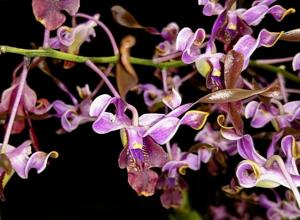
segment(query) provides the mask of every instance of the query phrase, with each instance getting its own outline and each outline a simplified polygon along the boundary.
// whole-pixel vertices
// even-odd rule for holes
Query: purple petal
[[[103,114],[102,112],[102,117],[98,118],[93,124],[92,126],[94,131],[99,134],[104,134],[108,133],[112,131],[118,130],[125,127],[125,126],[124,122],[120,121],[116,116],[111,113],[104,112]]]
[[[75,111],[71,110],[67,110],[61,117],[61,123],[64,130],[68,132],[72,132],[74,130],[79,126],[81,119],[81,118]]]
[[[299,146],[296,142],[294,137],[292,135],[288,135],[283,138],[281,142],[281,148],[287,158],[285,164],[288,171],[290,173],[294,175],[299,175],[299,172],[296,163],[296,159],[299,158],[300,154],[299,149],[300,151]]]
[[[200,49],[203,42],[205,38],[205,30],[201,28],[200,28],[196,30],[195,34],[194,34],[190,37],[188,42],[186,46],[186,48],[183,52],[182,57],[182,61],[185,63],[189,64],[194,62],[200,55],[201,54]]]
[[[190,39],[193,35],[193,33],[191,29],[187,27],[186,27],[182,29],[181,29],[178,34],[177,36],[176,43],[176,50],[179,51],[183,51],[187,48],[187,44],[188,44]]]
[[[74,31],[71,30],[73,29],[66,26],[63,26],[57,29],[57,38],[61,44],[67,47],[71,46],[75,39],[75,35]],[[56,45],[58,44],[54,42],[56,41],[53,41],[54,45]],[[57,49],[59,49],[58,47]]]
[[[244,35],[246,36],[241,37],[238,41],[233,48],[236,51],[244,55],[244,61],[243,70],[246,68],[249,62],[250,57],[252,54],[256,49],[258,45],[258,43],[253,37],[249,35]]]
[[[37,173],[40,173],[46,168],[48,160],[51,156],[51,158],[56,158],[58,157],[58,153],[56,151],[52,151],[49,153],[48,154],[44,152],[40,151],[38,151],[31,155],[27,163],[25,168],[24,177],[22,178],[28,178],[28,174],[30,170],[31,169],[33,168],[37,170]]]
[[[300,53],[298,53],[294,56],[293,60],[292,65],[294,71],[300,70]]]
[[[35,106],[37,101],[37,97],[35,92],[26,84],[25,85],[23,93],[23,96],[21,102],[23,103],[24,107],[27,111],[32,112],[35,108]]]
[[[171,109],[173,110],[174,109],[178,107],[179,106],[180,106],[182,99],[178,91],[173,88],[172,87],[172,91],[162,99],[163,103]]]
[[[178,117],[187,111],[192,105],[193,104],[187,103],[189,104],[185,104],[180,106],[173,110],[165,116],[170,117]]]
[[[144,149],[148,156],[149,157],[150,167],[162,167],[167,161],[168,156],[167,154],[160,145],[156,144],[149,136],[144,138]]]
[[[99,96],[92,102],[92,103],[90,107],[90,113],[89,111],[90,116],[95,117],[101,117],[101,115],[107,108],[116,98],[111,97],[110,95],[104,94]]]
[[[247,160],[243,160],[245,161],[240,162],[237,167],[236,170],[236,174],[239,184],[240,185],[245,188],[251,188],[257,185],[258,178],[260,174],[259,168],[253,161]]]
[[[264,108],[264,104],[262,103],[260,103],[253,117],[251,122],[251,126],[255,128],[260,128],[264,126],[276,117]]]
[[[284,32],[270,32],[265,29],[262,29],[259,34],[258,38],[257,39],[258,43],[258,47],[261,46],[268,47],[272,47],[278,41],[280,37],[283,33]]]
[[[158,144],[164,144],[168,142],[175,134],[180,124],[179,125],[180,120],[178,118],[172,117],[165,117],[167,118],[162,119],[147,130],[147,132],[143,135],[144,137],[148,135],[152,137]]]
[[[202,11],[204,15],[209,16],[216,15],[220,14],[223,10],[222,4],[221,6],[219,3],[211,2],[213,1],[208,1],[204,6]],[[198,1],[199,6],[200,5],[204,5],[199,3],[201,1]]]
[[[57,101],[54,101],[52,105],[54,109],[57,113],[57,117],[61,117],[65,112],[69,110],[74,109],[74,106],[65,104],[64,102],[60,100],[55,100]]]
[[[251,26],[255,26],[258,25],[267,13],[269,9],[268,6],[264,5],[259,5],[252,7],[242,14],[242,18],[247,24]]]
[[[266,159],[256,152],[252,138],[250,135],[244,135],[242,138],[237,141],[237,146],[238,152],[242,158],[247,159],[255,162],[259,164],[264,164],[266,161]]]
[[[139,125],[144,127],[148,127],[152,125],[165,116],[164,114],[156,113],[148,113],[141,115],[139,118]]]
[[[164,39],[170,42],[171,42],[175,41],[179,31],[179,27],[177,23],[173,22],[172,22],[167,25],[167,26],[162,29],[161,34]]]
[[[190,110],[192,111],[189,111],[184,115],[180,121],[180,124],[184,124],[189,126],[196,130],[198,130],[202,128],[205,124],[208,116],[210,114],[207,112],[200,111],[194,110]]]
[[[295,9],[291,8],[290,9],[286,9],[279,5],[275,5],[271,7],[268,12],[270,14],[274,17],[275,20],[279,22],[283,20],[286,15],[293,13],[295,13]]]
[[[245,108],[245,118],[248,119],[254,117],[255,113],[256,112],[259,105],[260,104],[256,101],[252,101],[248,103]]]

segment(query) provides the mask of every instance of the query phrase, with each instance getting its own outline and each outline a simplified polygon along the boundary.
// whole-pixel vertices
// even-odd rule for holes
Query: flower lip
[[[259,166],[254,162],[250,160],[245,160],[241,162],[240,162],[237,168],[236,173],[239,183],[242,187],[246,188],[250,188],[256,186],[261,173]]]

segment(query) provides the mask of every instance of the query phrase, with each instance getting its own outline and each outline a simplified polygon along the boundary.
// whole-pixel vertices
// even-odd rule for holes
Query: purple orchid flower
[[[72,54],[78,55],[81,45],[85,42],[89,42],[91,41],[91,37],[95,37],[96,35],[94,28],[97,25],[96,22],[90,20],[86,22],[81,24],[80,24],[75,27],[69,28],[71,27],[64,26],[60,27],[57,31],[57,36],[49,40],[50,47],[54,48],[55,49],[59,49],[64,52],[66,52]],[[65,62],[64,68],[68,69],[74,66],[74,62]],[[94,16],[95,19],[99,19],[99,13]]]
[[[36,115],[42,115],[49,111],[50,107],[49,102],[45,99],[37,99],[37,96],[35,92],[26,84],[25,83],[24,90],[24,91],[20,101],[20,104],[18,105],[17,116],[16,120],[14,122],[13,126],[12,133],[20,133],[24,130],[25,126],[25,118],[29,112],[30,113]],[[0,114],[9,114],[11,111],[12,107],[17,91],[19,84],[18,79],[17,77],[14,81],[12,86],[4,91],[3,92],[1,97],[0,110]]]
[[[231,156],[236,154],[237,152],[237,150],[236,141],[232,140],[225,139],[221,134],[219,131],[213,129],[210,123],[206,123],[206,124],[202,130],[196,135],[194,141],[202,143],[207,144],[221,150],[221,151],[226,152]]]
[[[181,151],[177,144],[173,144],[171,151],[171,155],[169,159],[162,168],[162,174],[160,178],[159,182],[156,189],[164,190],[160,198],[162,203],[163,207],[167,208],[177,208],[181,206],[183,201],[183,194],[187,187],[187,183],[183,180],[179,174],[184,175],[187,168],[195,171],[200,169],[201,162],[207,163],[212,156],[212,152],[206,149],[198,149],[198,155],[192,153],[182,152]]]
[[[164,41],[160,43],[156,46],[155,56],[153,57],[161,57],[166,56],[172,54],[176,52],[175,44],[176,42],[176,38],[179,30],[179,26],[174,22],[172,22],[167,25],[167,26],[163,28],[161,32],[161,36],[163,37]]]
[[[61,26],[65,21],[66,20],[66,16],[62,13],[60,12],[63,10],[67,12],[71,15],[74,16],[77,12],[79,10],[80,4],[80,0],[32,0],[32,6],[34,15],[37,21],[38,21],[44,25],[49,31],[54,30]]]
[[[79,125],[89,122],[94,121],[94,119],[93,118],[89,116],[89,111],[91,103],[91,98],[90,100],[91,93],[88,86],[87,86],[83,88],[78,88],[78,90],[79,94],[82,99],[82,100],[79,104],[76,99],[76,101],[73,105],[67,104],[60,100],[53,101],[52,105],[51,105],[56,112],[56,117],[60,118],[61,120],[61,124],[64,131],[71,132],[76,129]]]
[[[233,1],[225,1],[225,8],[220,4],[210,0],[199,0],[198,3],[199,5],[203,5],[203,14],[207,16],[218,15],[218,16],[213,26],[210,40],[214,42],[215,38],[216,38],[224,43],[226,48],[230,48],[230,45],[238,40],[241,36],[252,34],[252,30],[249,26],[255,26],[259,24],[268,13],[277,21],[283,20],[285,16],[296,11],[293,8],[285,9],[279,5],[269,6],[276,1],[257,1],[253,3],[251,8],[247,9],[241,8],[237,9],[233,9],[232,5],[230,5]]]
[[[240,162],[236,169],[236,175],[240,185],[245,188],[250,188],[255,186],[267,188],[273,188],[277,187],[281,185],[286,187],[292,189],[299,206],[299,192],[297,188],[300,184],[300,176],[297,168],[295,164],[295,156],[298,156],[298,145],[296,145],[294,137],[290,135],[283,138],[281,142],[281,147],[286,159],[284,163],[282,159],[279,155],[274,155],[267,159],[257,153],[254,147],[253,141],[250,135],[245,135],[237,141],[238,152],[245,160]],[[277,162],[276,164],[273,162]]]
[[[178,51],[182,51],[182,58],[181,58],[183,62],[189,64],[195,62],[196,59],[198,59],[201,53],[200,50],[205,39],[205,30],[201,28],[198,28],[195,33],[190,29],[190,28],[186,27],[182,29],[181,29],[177,36],[176,43],[176,50]]]
[[[185,124],[195,129],[200,129],[205,123],[208,113],[194,110],[186,112],[190,105],[188,104],[178,107],[166,115],[154,113],[145,114],[139,117],[135,108],[127,104],[119,98],[104,94],[96,98],[91,105],[90,110],[90,116],[98,118],[93,124],[93,129],[96,133],[103,134],[117,130],[121,130],[121,135],[124,148],[119,157],[119,165],[121,169],[127,167],[128,175],[128,182],[139,195],[151,196],[154,192],[158,177],[150,168],[154,167],[161,167],[166,161],[166,154],[158,144],[165,144],[174,136],[179,126]],[[106,111],[110,104],[114,105],[116,109],[116,114],[111,113]],[[133,113],[133,118],[132,120],[124,113],[128,107]],[[156,157],[152,157],[152,152],[156,152]],[[177,118],[186,111],[181,119]]]
[[[272,121],[274,125],[278,130],[286,127],[290,127],[292,122],[295,120],[300,118],[300,103],[299,101],[295,101],[289,102],[283,105],[279,102],[275,102],[276,106],[271,103],[269,105],[261,102],[260,103],[256,101],[251,101],[246,105],[245,110],[245,116],[247,119],[252,118],[251,122],[251,126],[255,128],[260,128],[264,126],[268,123]]]
[[[178,91],[180,86],[181,86],[181,79],[178,75],[173,77],[169,77],[170,80],[167,81],[171,81],[167,86],[170,91],[166,94],[162,89],[158,89],[155,85],[151,84],[142,84],[138,85],[138,93],[139,93],[143,92],[143,96],[145,104],[150,108],[151,108],[158,104],[162,102],[172,110],[176,108],[181,105],[182,99]]]
[[[269,199],[266,195],[260,195],[259,198],[259,204],[263,207],[267,209],[266,215],[269,220],[293,219],[296,219],[300,217],[300,211],[297,205],[293,199],[289,199],[287,198],[292,196],[290,195],[289,194],[289,190],[288,192],[287,190],[286,195],[287,200],[282,200],[276,192],[275,194],[276,198],[276,202]]]
[[[2,189],[3,189],[15,171],[18,175],[20,177],[24,179],[28,178],[29,171],[33,168],[37,170],[38,173],[40,173],[46,168],[47,162],[49,158],[57,158],[59,154],[55,151],[51,151],[50,153],[47,153],[40,151],[35,152],[31,155],[31,141],[27,140],[20,145],[16,148],[10,145],[7,145],[6,152],[5,154],[7,158],[12,169],[8,174],[6,169],[0,166],[0,175],[2,178]],[[0,147],[2,147],[1,143]]]

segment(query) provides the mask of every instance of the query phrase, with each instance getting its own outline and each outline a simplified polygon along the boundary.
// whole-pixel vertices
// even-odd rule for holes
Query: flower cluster
[[[295,94],[300,93],[293,85],[288,88],[286,80],[291,80],[296,84],[300,84],[300,53],[288,57],[254,60],[253,58],[260,50],[275,46],[278,41],[300,42],[300,29],[274,32],[263,26],[265,17],[270,16],[274,22],[280,22],[296,10],[292,8],[287,9],[277,4],[275,0],[254,0],[246,3],[233,0],[218,1],[212,0],[198,0],[198,5],[207,19],[214,19],[212,27],[199,26],[194,32],[190,27],[181,27],[175,22],[170,23],[160,30],[140,24],[130,12],[119,5],[112,7],[112,15],[117,23],[128,28],[140,29],[160,38],[161,42],[153,46],[153,56],[149,59],[142,59],[131,56],[131,49],[135,44],[135,37],[130,35],[122,39],[119,46],[110,30],[100,19],[99,13],[92,16],[79,12],[80,0],[32,0],[33,15],[44,27],[43,45],[36,50],[0,46],[0,52],[22,54],[25,58],[14,70],[10,87],[2,91],[0,107],[1,120],[5,131],[4,138],[0,146],[0,196],[4,201],[4,188],[14,173],[24,179],[30,177],[29,170],[35,168],[39,174],[46,168],[49,158],[58,158],[58,153],[55,149],[49,153],[42,151],[34,127],[35,120],[44,120],[52,117],[60,119],[61,126],[56,130],[57,136],[72,132],[83,124],[90,124],[94,132],[100,135],[119,132],[121,149],[117,163],[121,169],[126,169],[128,184],[138,195],[147,197],[159,193],[162,207],[175,210],[174,219],[200,219],[200,215],[191,208],[188,199],[189,185],[184,176],[188,169],[194,171],[205,169],[210,176],[229,174],[232,181],[223,187],[223,194],[239,200],[236,214],[228,214],[226,204],[208,204],[211,210],[206,213],[215,219],[241,219],[260,218],[257,213],[246,213],[249,207],[255,205],[267,210],[265,216],[269,219],[292,219],[300,216],[300,177],[297,160],[300,156],[300,140],[299,136],[300,102]],[[87,81],[84,87],[76,86],[78,94],[73,94],[65,82],[51,73],[45,57],[60,59],[63,63],[62,68],[72,71],[75,65],[84,65],[99,76],[99,81],[94,89]],[[31,87],[28,82],[29,74],[33,68],[38,68],[52,79],[57,87],[69,98],[69,101],[57,96],[52,102],[49,97],[41,98]],[[112,48],[112,56],[108,57],[82,56],[79,49],[96,37],[96,28],[101,28],[107,35]],[[134,64],[156,67],[153,76],[156,80],[145,82],[139,79],[139,73],[134,69]],[[276,198],[276,203],[266,194],[251,196],[245,188],[272,188]],[[17,147],[10,145],[11,134],[23,136],[28,130],[28,137]],[[188,138],[193,131],[194,140],[178,140],[176,135],[182,131]],[[284,188],[288,189],[285,198],[275,189]],[[142,94],[143,104],[127,97],[136,97]],[[72,18],[71,26],[66,24],[67,16]],[[278,75],[266,77],[269,71]],[[183,88],[187,84],[189,88],[187,93]],[[96,63],[109,64],[99,67]],[[78,23],[77,18],[85,19]]]

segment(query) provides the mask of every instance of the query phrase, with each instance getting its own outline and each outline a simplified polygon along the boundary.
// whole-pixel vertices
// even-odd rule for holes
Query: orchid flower
[[[91,93],[89,89],[88,84],[87,86],[82,88],[78,88],[79,95],[81,96],[82,100],[79,104],[77,102],[72,105],[64,103],[63,101],[59,100],[54,101],[51,105],[56,112],[55,116],[61,119],[61,124],[64,131],[71,132],[77,128],[80,125],[94,120],[93,118],[89,116],[89,111],[91,103],[91,98],[90,100]]]
[[[286,127],[290,127],[293,121],[300,118],[300,101],[292,101],[287,103],[283,105],[279,102],[270,103],[269,105],[265,103],[255,101],[251,101],[246,105],[245,110],[245,116],[247,119],[251,118],[251,126],[255,128],[259,128],[264,127],[267,123],[272,122],[275,127],[278,130]]]
[[[258,154],[254,147],[253,141],[250,135],[245,135],[237,141],[238,154],[246,160],[240,162],[236,169],[236,175],[240,185],[245,188],[250,188],[255,186],[267,188],[273,188],[277,187],[281,185],[286,187],[292,189],[299,206],[300,204],[299,190],[295,187],[300,186],[300,176],[297,168],[295,164],[295,156],[299,157],[298,156],[298,145],[296,145],[294,138],[290,135],[283,138],[281,142],[281,146],[282,150],[286,157],[286,161],[284,163],[282,158],[278,155],[274,155],[267,159],[262,156]],[[277,162],[276,164],[273,162]]]
[[[17,117],[13,125],[12,133],[20,133],[24,130],[25,126],[25,118],[29,112],[35,115],[40,115],[44,114],[50,109],[50,105],[46,99],[37,99],[37,95],[25,82],[24,91],[21,97],[20,103],[18,106],[17,113]],[[1,97],[0,110],[0,114],[9,114],[11,111],[12,107],[17,91],[19,83],[18,79],[17,77],[14,81],[12,86],[4,91],[3,92]]]
[[[219,131],[213,129],[210,123],[206,123],[206,124],[198,133],[195,137],[195,141],[200,143],[207,144],[221,150],[221,151],[226,152],[230,155],[234,155],[238,152],[237,151],[236,141],[232,140],[225,139],[221,134]]]
[[[173,110],[174,109],[181,105],[182,98],[181,97],[178,91],[180,86],[181,86],[181,78],[178,76],[173,76],[175,77],[170,76],[168,82],[167,88],[169,92],[166,94],[163,90],[156,87],[155,85],[151,84],[142,84],[138,85],[138,93],[139,93],[143,92],[143,96],[145,104],[150,108],[152,108],[159,104],[163,102],[168,107]]]
[[[157,188],[163,190],[163,192],[160,198],[162,203],[163,207],[168,208],[177,208],[181,206],[183,201],[183,195],[184,191],[187,187],[187,183],[181,178],[179,174],[184,175],[187,168],[195,171],[200,169],[201,162],[207,163],[211,157],[212,152],[206,149],[198,149],[198,155],[193,153],[181,152],[181,149],[176,145],[178,144],[173,144],[170,157],[168,162],[166,162],[162,168],[162,174],[158,183]]]
[[[104,94],[96,98],[91,105],[90,110],[90,116],[97,118],[93,125],[93,129],[96,133],[103,134],[117,130],[121,130],[122,141],[124,148],[119,157],[119,167],[123,168],[127,167],[128,175],[128,182],[138,194],[148,196],[154,193],[158,175],[149,168],[156,166],[161,167],[167,160],[166,154],[159,145],[167,143],[175,134],[179,126],[185,124],[195,129],[200,129],[205,123],[208,113],[194,110],[186,112],[190,104],[180,106],[172,111],[168,114],[149,113],[138,117],[136,109],[132,106],[127,104],[119,98]],[[115,106],[116,114],[105,111],[111,103]],[[128,108],[133,114],[132,120],[124,113]],[[152,152],[156,152],[157,157],[152,157]],[[177,118],[186,111],[181,119]]]
[[[96,35],[94,28],[97,25],[95,21],[90,20],[84,23],[83,23],[71,28],[71,27],[64,26],[60,27],[57,31],[57,36],[53,38],[50,38],[49,43],[52,48],[61,50],[68,53],[78,55],[81,45],[85,42],[89,42],[91,41],[91,37],[95,37]],[[66,62],[65,61],[64,68],[68,69],[74,66],[74,63]],[[95,19],[99,19],[99,13],[94,16]]]
[[[27,179],[29,172],[32,168],[36,169],[39,174],[46,168],[48,159],[50,158],[57,158],[59,154],[55,151],[51,151],[50,153],[47,153],[40,151],[35,152],[31,155],[31,141],[27,140],[17,147],[12,146],[8,144],[6,150],[4,158],[2,155],[1,159],[5,158],[8,160],[6,166],[0,166],[0,173],[2,185],[2,189],[3,189],[15,171],[20,178]],[[3,161],[0,162],[3,164]],[[2,147],[1,143],[0,147]]]
[[[218,16],[213,26],[211,36],[211,42],[216,38],[224,43],[227,48],[235,42],[242,36],[252,34],[252,30],[250,26],[255,26],[259,24],[268,13],[277,21],[282,21],[286,15],[290,14],[295,12],[294,8],[286,9],[279,5],[269,6],[275,1],[257,1],[252,4],[251,8],[247,9],[241,8],[235,10],[232,1],[226,1],[224,7],[220,4],[210,0],[199,0],[198,3],[199,5],[203,5],[203,14],[207,16],[218,15]]]
[[[155,55],[155,57],[159,57],[166,56],[172,54],[176,52],[175,44],[176,42],[176,38],[179,30],[179,26],[174,22],[172,22],[167,25],[167,26],[163,28],[161,32],[161,36],[163,37],[164,41],[160,43],[156,46]]]
[[[300,210],[297,206],[294,199],[290,198],[292,196],[288,194],[291,191],[286,191],[286,196],[287,200],[285,200],[281,199],[277,193],[275,191],[276,201],[273,201],[269,199],[266,195],[260,195],[259,198],[259,203],[262,207],[267,209],[266,215],[269,220],[273,220],[273,219],[277,220],[286,219],[296,219],[300,217]]]

